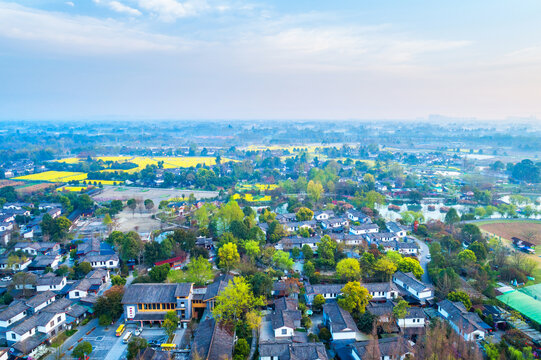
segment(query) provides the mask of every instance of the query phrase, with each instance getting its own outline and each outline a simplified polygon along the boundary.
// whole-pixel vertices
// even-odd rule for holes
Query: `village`
[[[520,178],[539,166],[527,159],[503,166],[497,160],[467,161],[455,151],[405,154],[376,147],[355,149],[344,146],[230,150],[226,149],[200,150],[180,156],[142,158],[86,156],[49,160],[16,174],[5,171],[1,186],[0,329],[1,359],[274,359],[422,359],[437,358],[500,359],[500,354],[536,359],[541,351],[540,274],[537,244],[540,238],[539,198],[506,191],[512,186],[536,193],[535,181]],[[474,173],[494,182],[489,186],[468,174]],[[89,167],[101,168],[100,172],[81,171]],[[354,158],[339,159],[342,153]]]

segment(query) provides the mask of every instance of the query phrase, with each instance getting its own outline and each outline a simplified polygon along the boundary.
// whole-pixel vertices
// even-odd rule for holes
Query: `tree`
[[[323,309],[322,308],[326,301],[322,294],[317,294],[314,298],[312,302],[312,307],[314,311],[319,312]]]
[[[127,207],[132,210],[132,214],[133,216],[137,207],[137,203],[135,199],[129,199],[127,202]]]
[[[350,258],[346,258],[339,261],[336,267],[336,271],[338,276],[344,280],[349,281],[356,280],[360,279],[361,275],[361,271],[359,263],[356,259]]]
[[[310,260],[313,258],[313,254],[314,254],[312,249],[309,245],[305,244],[304,244],[302,248],[303,258],[306,260]]]
[[[274,263],[277,268],[284,270],[289,270],[293,267],[294,263],[294,260],[290,258],[290,257],[289,253],[287,253],[281,250],[277,250],[274,254],[272,258]]]
[[[303,266],[303,273],[306,277],[310,278],[313,276],[315,272],[315,268],[312,262],[310,261],[306,261]]]
[[[228,272],[238,264],[240,260],[240,256],[237,249],[237,245],[230,242],[223,245],[218,251],[219,262],[219,266]]]
[[[462,227],[461,231],[461,235],[465,242],[470,243],[477,241],[482,240],[482,235],[480,230],[479,227],[474,224],[466,224]]]
[[[127,356],[129,360],[134,360],[139,353],[139,352],[147,348],[148,346],[147,340],[143,338],[139,337],[132,337],[129,342],[127,348],[128,352]]]
[[[154,202],[150,199],[145,199],[144,202],[144,206],[147,211],[149,211],[153,209],[154,207]]]
[[[412,272],[414,276],[418,279],[422,279],[421,278],[424,273],[424,271],[420,264],[418,260],[408,257],[407,257],[400,259],[397,265],[397,269],[405,273]]]
[[[445,223],[451,226],[459,222],[460,221],[460,217],[456,209],[451,207],[447,213],[445,217]]]
[[[317,246],[318,261],[321,267],[326,267],[331,268],[335,266],[335,252],[337,247],[337,243],[327,235],[324,235],[321,239]]]
[[[314,215],[313,211],[311,209],[304,207],[302,207],[297,211],[296,216],[297,221],[307,221],[312,219]]]
[[[193,231],[189,230],[181,229],[175,229],[172,235],[167,236],[176,243],[179,244],[181,249],[186,252],[193,253],[196,243],[196,235]]]
[[[99,316],[99,325],[102,326],[107,326],[111,324],[112,323],[112,319],[110,315],[106,314],[103,314]]]
[[[149,271],[149,275],[153,282],[157,282],[160,283],[164,282],[167,278],[167,275],[170,269],[170,268],[169,264],[161,264],[163,265],[155,266]]]
[[[113,286],[102,295],[98,299],[94,307],[94,312],[98,317],[104,314],[108,315],[114,320],[118,319],[122,314],[124,310],[122,304],[122,300],[124,293],[124,286]]]
[[[286,235],[286,232],[282,224],[275,220],[273,220],[273,221],[269,223],[269,226],[266,234],[267,238],[267,240],[271,243],[276,243]]]
[[[380,278],[384,281],[389,281],[391,275],[395,273],[397,269],[397,266],[390,260],[386,258],[380,258],[375,262],[374,267],[374,271],[379,274]]]
[[[469,296],[466,292],[462,291],[452,291],[454,292],[450,292],[447,296],[447,299],[454,302],[462,302],[467,310],[471,309],[472,303]]]
[[[234,352],[234,359],[246,359],[248,356],[250,352],[250,347],[245,338],[240,338],[235,345]]]
[[[409,307],[410,307],[408,302],[404,300],[400,300],[394,307],[392,313],[393,318],[396,320],[405,318],[408,312]]]
[[[178,325],[178,317],[175,311],[171,310],[166,313],[165,316],[162,326],[165,330],[166,334],[168,335],[169,339],[172,338]]]
[[[107,214],[105,214],[103,221],[103,225],[105,225],[109,230],[113,222],[111,217],[108,212]]]
[[[315,182],[311,179],[307,186],[307,192],[309,197],[316,203],[318,203],[323,193],[323,187],[321,183],[319,182]]]
[[[21,271],[13,275],[13,277],[12,281],[14,285],[22,287],[22,292],[24,296],[26,296],[27,290],[27,286],[30,285],[35,285],[37,280],[37,276],[33,274],[25,271]]]
[[[487,256],[487,249],[484,243],[483,243],[479,241],[475,241],[468,246],[469,247],[467,248],[475,253],[477,259],[481,260],[485,260]]]
[[[462,263],[466,265],[470,265],[476,262],[477,260],[475,253],[473,251],[466,249],[465,249],[458,254],[458,258]]]
[[[360,282],[357,281],[347,282],[342,290],[342,294],[338,300],[338,305],[349,312],[355,312],[360,315],[365,312],[365,309],[369,301],[372,297],[366,288],[361,286]]]
[[[81,359],[85,359],[86,357],[87,356],[91,354],[93,349],[92,344],[87,341],[85,341],[78,344],[73,351],[72,354],[73,357]]]
[[[253,263],[256,257],[260,255],[261,251],[259,244],[259,242],[255,240],[247,240],[244,244],[244,249],[245,247],[246,254],[250,259]]]
[[[252,285],[253,292],[256,297],[260,296],[264,296],[265,298],[269,298],[271,294],[273,287],[273,281],[270,275],[264,272],[257,272],[251,277],[250,281],[251,287]]]
[[[92,269],[92,268],[89,262],[81,262],[74,267],[75,273],[77,277],[82,277],[88,274]]]
[[[185,278],[187,282],[192,282],[199,286],[205,285],[214,278],[214,272],[212,268],[212,264],[205,258],[201,256],[190,261],[186,268],[185,274]]]
[[[250,286],[242,276],[229,281],[229,282],[222,292],[217,295],[215,302],[215,306],[212,311],[214,318],[219,322],[231,323],[236,327],[241,321],[245,321],[248,313],[253,313],[249,315],[256,318],[261,316],[258,311],[259,307],[264,305],[264,298],[261,296],[255,297]]]
[[[122,285],[122,286],[126,284],[126,279],[119,275],[113,275],[111,278],[111,282],[113,286],[116,285]]]

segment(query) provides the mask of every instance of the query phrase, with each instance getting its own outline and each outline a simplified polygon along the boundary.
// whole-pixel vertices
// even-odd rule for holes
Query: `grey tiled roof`
[[[344,284],[316,284],[312,285],[308,283],[305,284],[306,295],[310,296],[311,295],[323,294],[330,293],[334,293],[338,294],[341,293],[342,288],[346,285]]]
[[[410,287],[418,292],[420,292],[431,289],[431,287],[427,285],[415,278],[415,277],[411,272],[409,273],[404,273],[400,271],[398,271],[393,274],[393,278],[395,278],[399,280]]]
[[[37,307],[50,299],[57,297],[55,293],[51,291],[46,291],[37,294],[28,300],[26,302],[27,305],[33,308]]]
[[[211,360],[219,360],[232,357],[234,337],[234,331],[232,325],[220,324],[216,323],[215,319],[210,318],[201,322],[197,328],[194,337],[190,359],[195,359],[197,354],[200,359]]]
[[[282,360],[327,360],[328,358],[326,353],[325,346],[321,343],[305,343],[282,342],[278,343],[259,343],[259,352],[261,357],[271,357],[275,356]]]
[[[295,324],[300,322],[302,316],[300,310],[279,310],[271,315],[271,320],[273,329],[275,330],[282,327],[288,327],[294,329],[298,326]]]
[[[132,284],[126,288],[122,301],[123,304],[155,303],[172,303],[176,302],[176,296],[188,296],[191,288],[191,283],[171,284],[151,283],[153,284]]]
[[[378,356],[385,357],[396,357],[397,355],[402,356],[412,351],[411,347],[404,338],[398,337],[393,337],[383,338],[378,340],[378,344],[380,355]],[[365,358],[363,355],[366,353],[370,340],[366,340],[364,341],[356,342],[351,345],[355,351],[361,359]]]
[[[206,301],[215,297],[228,285],[229,281],[233,280],[233,276],[226,274],[227,275],[221,274],[212,284],[208,285],[207,290],[203,299],[205,301]]]
[[[41,276],[37,279],[37,285],[39,286],[56,285],[60,285],[64,277],[58,276],[57,276],[53,273],[48,273]]]
[[[361,286],[366,288],[369,292],[383,292],[398,291],[398,290],[397,286],[393,283],[387,282],[380,282],[378,283],[362,283]]]
[[[336,332],[343,331],[347,329],[354,331],[358,331],[357,327],[350,313],[343,309],[335,302],[323,304],[323,310],[330,320],[332,328],[332,332]]]
[[[24,302],[20,301],[14,301],[5,309],[1,312],[0,313],[0,320],[2,321],[6,321],[23,312],[29,309],[29,305],[28,307]]]

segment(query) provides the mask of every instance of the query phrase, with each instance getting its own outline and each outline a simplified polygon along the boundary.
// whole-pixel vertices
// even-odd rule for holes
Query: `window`
[[[142,304],[138,304],[138,310],[142,310]]]
[[[77,290],[75,293],[76,298],[77,297],[79,296],[79,292]]]
[[[282,335],[287,335],[287,329],[282,329],[281,332],[282,330]]]
[[[49,325],[50,327],[54,326],[54,318],[50,323]]]
[[[12,339],[16,339],[16,335],[14,333],[10,334],[12,335]]]
[[[57,318],[57,322],[60,322],[61,320],[61,316],[58,316]]]

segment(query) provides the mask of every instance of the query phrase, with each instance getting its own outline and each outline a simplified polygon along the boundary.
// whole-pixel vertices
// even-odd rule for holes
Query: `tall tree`
[[[218,250],[219,266],[228,272],[238,264],[240,260],[240,256],[237,249],[237,245],[233,243],[226,243]]]
[[[342,290],[342,294],[338,300],[338,305],[349,312],[355,312],[359,315],[365,312],[366,307],[369,301],[372,297],[366,288],[361,286],[360,281],[354,281],[346,283]]]
[[[359,262],[353,258],[346,258],[339,261],[336,267],[336,271],[338,276],[344,280],[348,281],[359,280],[361,276],[361,271]]]
[[[216,297],[215,306],[211,312],[218,322],[223,322],[230,323],[236,326],[241,322],[247,320],[247,315],[257,318],[260,317],[259,312],[259,307],[264,305],[264,300],[263,296],[255,297],[250,286],[243,277],[238,277],[229,281],[229,283],[220,294]],[[253,323],[256,320],[252,319]]]

